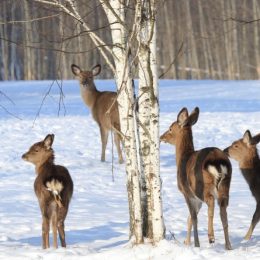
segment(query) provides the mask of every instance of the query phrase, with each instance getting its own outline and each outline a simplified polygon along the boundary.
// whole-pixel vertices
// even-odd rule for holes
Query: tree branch
[[[95,47],[88,50],[82,51],[67,51],[60,49],[56,48],[40,47],[29,45],[28,45],[21,43],[16,42],[2,37],[0,37],[0,41],[1,40],[11,43],[9,44],[14,44],[20,47],[30,48],[32,49],[47,50],[57,52],[71,54],[80,54],[90,52],[96,49],[106,47],[104,46],[108,46],[112,47],[117,45],[110,44],[112,45],[105,44],[107,45],[103,45],[95,46]],[[120,48],[119,46],[116,47]]]
[[[90,31],[89,35],[91,39],[95,45],[100,47],[100,51],[102,55],[106,61],[113,72],[114,74],[115,72],[115,68],[108,56],[104,51],[104,48],[109,54],[114,55],[111,49],[105,44],[101,38],[97,36],[98,35],[93,32],[91,32],[91,30],[84,20],[82,18],[79,13],[75,4],[76,2],[72,0],[66,0],[66,1],[70,6],[73,10],[71,12],[66,6],[61,3],[54,0],[53,1],[41,0],[33,0],[34,2],[38,2],[38,3],[50,5],[61,9],[67,14],[75,19],[88,31]]]
[[[245,20],[232,17],[228,18],[224,20],[225,22],[228,21],[232,21],[237,22],[243,24],[248,24],[258,22],[260,22],[260,17],[259,19],[251,20]]]
[[[177,54],[174,58],[172,62],[170,63],[168,67],[159,77],[159,79],[160,79],[166,75],[172,66],[183,52],[184,41],[183,43],[183,40],[178,50]]]
[[[28,20],[16,20],[12,21],[0,22],[0,25],[12,24],[19,23],[28,23],[38,21],[47,19],[59,16],[61,14],[54,14],[56,15],[52,15],[41,17]]]

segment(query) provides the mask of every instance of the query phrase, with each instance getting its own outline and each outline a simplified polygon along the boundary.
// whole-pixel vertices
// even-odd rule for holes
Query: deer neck
[[[244,156],[243,160],[239,162],[239,166],[241,170],[243,169],[247,169],[253,171],[255,170],[253,169],[259,169],[260,165],[260,160],[256,149],[249,151],[249,153],[245,156]]]
[[[35,164],[35,170],[37,175],[38,175],[45,171],[46,168],[48,170],[54,163],[54,153],[52,156],[45,161],[41,162]]]
[[[80,88],[80,90],[82,98],[87,106],[91,109],[92,109],[100,92],[97,90],[95,85],[94,84],[88,85],[82,85],[81,83]]]
[[[256,177],[259,175],[260,169],[260,162],[259,158],[255,158],[255,160],[251,161],[251,164],[247,163],[248,164],[243,164],[239,163],[239,166],[242,174],[246,181],[249,185],[251,190],[255,188],[252,187],[256,187],[255,185],[257,181],[258,178]]]
[[[188,155],[189,157],[194,151],[193,139],[192,135],[192,131],[189,129],[184,129],[178,139],[177,137],[176,148],[176,162],[177,168],[185,157],[186,159]]]

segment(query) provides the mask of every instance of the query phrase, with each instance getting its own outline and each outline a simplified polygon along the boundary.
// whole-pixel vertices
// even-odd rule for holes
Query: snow
[[[155,246],[148,243],[133,248],[128,240],[128,205],[126,189],[126,178],[123,165],[118,165],[116,151],[112,165],[112,154],[111,141],[109,141],[105,163],[100,162],[101,148],[99,129],[80,98],[78,82],[72,80],[63,82],[39,81],[0,82],[0,103],[0,135],[1,139],[0,164],[0,259],[141,259],[191,259],[260,259],[260,224],[256,227],[251,240],[246,243],[243,238],[249,227],[255,208],[255,202],[239,170],[236,162],[232,161],[233,171],[228,212],[230,238],[233,250],[225,251],[223,232],[218,208],[216,204],[214,223],[216,241],[214,245],[209,245],[207,235],[207,208],[204,204],[199,214],[199,235],[201,247],[187,246],[183,244],[186,234],[186,226],[188,211],[183,196],[178,190],[177,185],[174,147],[166,144],[161,144],[161,171],[163,208],[166,227],[166,239]],[[190,111],[196,106],[200,106],[200,118],[193,128],[194,142],[197,149],[208,146],[226,147],[241,136],[249,128],[253,134],[258,133],[260,128],[260,81],[181,81],[166,80],[160,81],[161,131],[162,134],[176,118],[177,113],[185,105]],[[33,190],[35,175],[33,166],[21,160],[21,155],[35,142],[42,140],[49,133],[55,133],[54,148],[56,155],[56,163],[67,167],[73,178],[75,189],[66,223],[66,234],[67,248],[41,250],[41,216],[37,200]],[[115,89],[114,82],[110,80],[96,80],[98,89],[107,90]],[[64,106],[59,107],[61,83],[64,94]],[[40,111],[40,116],[35,118],[47,90],[50,90]],[[114,173],[115,182],[111,181]]]

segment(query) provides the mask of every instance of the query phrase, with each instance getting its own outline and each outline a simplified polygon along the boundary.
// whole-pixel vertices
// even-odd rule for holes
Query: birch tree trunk
[[[115,76],[118,89],[118,99],[117,99],[119,108],[121,131],[123,135],[123,142],[126,158],[127,187],[128,195],[130,219],[130,238],[134,240],[135,244],[143,243],[141,205],[139,175],[137,153],[135,123],[135,113],[134,109],[135,107],[134,92],[128,56],[127,33],[125,26],[126,24],[124,10],[125,7],[120,0],[116,0],[106,1],[100,0],[107,16],[110,24],[113,43],[113,53],[116,58],[115,65]]]
[[[141,0],[136,2],[140,6],[140,10],[138,20],[139,24],[138,35],[139,48],[138,52],[139,66],[139,91],[138,100],[139,108],[138,117],[140,140],[140,153],[142,168],[142,187],[146,192],[146,197],[143,193],[142,199],[144,222],[144,235],[151,239],[153,242],[157,242],[164,238],[164,225],[162,212],[161,189],[160,169],[159,160],[159,113],[158,94],[156,54],[156,39],[155,16],[155,1]]]
[[[145,173],[145,182],[147,189],[147,210],[149,218],[149,222],[147,226],[150,230],[149,236],[154,243],[160,240],[164,237],[164,225],[162,217],[162,207],[160,194],[161,186],[159,171],[159,115],[156,62],[155,56],[156,48],[155,36],[154,32],[155,26],[154,18],[155,10],[155,0],[138,0],[135,9],[134,18],[132,23],[127,23],[125,15],[129,2],[120,0],[99,0],[104,10],[109,22],[112,39],[112,49],[96,34],[91,30],[86,22],[80,14],[80,8],[74,0],[66,0],[66,6],[61,2],[50,0],[33,0],[36,2],[47,4],[61,10],[78,21],[84,29],[88,31],[91,39],[97,47],[113,72],[115,77],[118,90],[118,96],[117,100],[119,109],[121,129],[121,134],[126,157],[127,189],[128,193],[130,220],[130,238],[135,245],[143,242],[142,218],[140,184],[140,161],[143,162]],[[135,91],[133,84],[132,72],[135,63],[131,61],[131,49],[138,33],[140,48],[136,51],[139,58],[140,66],[143,70],[140,74],[140,96],[141,116],[140,124],[137,125]],[[140,158],[137,148],[137,141],[138,126],[144,130],[140,136],[142,140],[141,154]],[[144,21],[142,16],[143,14],[151,19],[148,21]],[[151,63],[155,64],[152,70]],[[147,95],[147,100],[142,101]],[[109,110],[107,114],[109,117]]]

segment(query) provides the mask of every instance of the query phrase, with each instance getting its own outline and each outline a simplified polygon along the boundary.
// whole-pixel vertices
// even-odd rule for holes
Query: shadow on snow
[[[125,235],[125,232],[117,231],[122,229],[126,229],[129,223],[121,223],[109,222],[108,224],[87,229],[66,231],[65,233],[66,237],[66,242],[68,246],[77,244],[82,243],[88,243],[96,241],[108,241],[111,239]],[[41,246],[42,240],[41,236],[36,237],[30,237],[17,240],[15,241],[24,244],[28,244],[32,246]],[[121,245],[121,244],[125,244],[128,240],[121,240],[123,241],[112,242],[114,243],[104,245],[96,249],[104,249]],[[52,248],[52,232],[50,232],[50,245]]]

